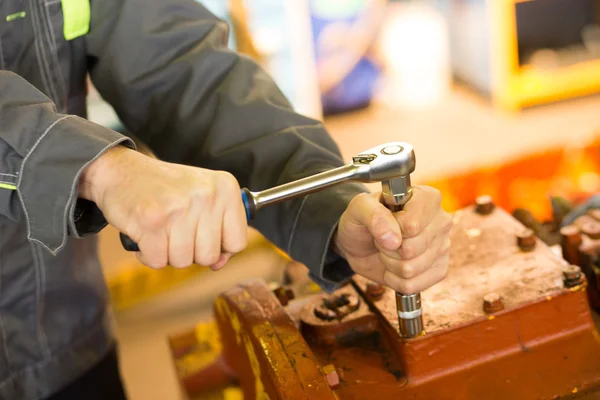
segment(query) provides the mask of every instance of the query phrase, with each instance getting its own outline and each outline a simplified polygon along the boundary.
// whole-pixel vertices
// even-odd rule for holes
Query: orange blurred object
[[[575,203],[579,203],[590,196],[600,192],[600,139],[581,147],[556,149],[517,160],[495,168],[490,167],[436,181],[426,183],[441,190],[444,197],[444,207],[449,211],[454,211],[473,203],[479,195],[490,195],[498,206],[509,211],[519,208],[527,208],[537,219],[548,220],[552,218],[551,204],[547,199],[551,196],[561,196]]]

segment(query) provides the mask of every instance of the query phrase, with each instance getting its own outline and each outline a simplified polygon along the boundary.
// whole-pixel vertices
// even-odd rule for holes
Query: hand
[[[381,193],[361,194],[354,198],[341,218],[334,243],[337,252],[346,259],[356,273],[379,283],[384,284],[403,294],[412,294],[420,292],[436,284],[446,277],[448,269],[450,243],[449,234],[452,224],[452,217],[441,208],[441,195],[437,190],[427,187],[413,187],[413,195],[402,211],[393,213],[380,202]]]
[[[108,151],[87,167],[80,179],[79,196],[96,203],[109,223],[138,243],[140,250],[138,257],[141,262],[153,268],[159,268],[169,265],[176,267],[186,267],[195,263],[209,266],[215,270],[222,268],[233,254],[240,252],[247,246],[247,221],[238,183],[234,177],[227,173],[162,162],[127,148],[119,146]]]

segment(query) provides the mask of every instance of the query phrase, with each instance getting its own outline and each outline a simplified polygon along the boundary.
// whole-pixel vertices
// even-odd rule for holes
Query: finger
[[[440,259],[448,255],[450,248],[450,239],[445,236],[440,236],[433,241],[431,248],[423,254],[409,261],[401,261],[381,254],[381,260],[388,270],[394,274],[404,279],[411,279],[423,274],[434,265],[438,263]]]
[[[409,260],[418,257],[426,252],[438,236],[447,236],[452,227],[453,221],[451,216],[447,213],[442,211],[438,213],[438,215],[431,224],[426,227],[422,233],[415,237],[405,238],[398,253],[402,259]]]
[[[222,220],[222,213],[218,212],[214,208],[208,212],[201,212],[196,231],[195,252],[194,259],[196,263],[205,266],[210,266],[218,263],[221,255],[221,242]]]
[[[170,230],[168,254],[169,258],[169,264],[176,268],[184,268],[193,264],[195,255],[194,250],[195,244],[197,219],[191,215],[185,215],[176,221]]]
[[[136,255],[137,259],[143,264],[154,269],[161,269],[167,266],[168,262],[168,239],[163,230],[158,233],[145,234],[138,242],[138,246],[140,250]]]
[[[230,253],[222,253],[220,257],[218,262],[214,264],[209,266],[210,270],[217,271],[225,266],[232,256],[232,254]]]
[[[407,295],[418,293],[423,291],[442,281],[442,280],[446,278],[448,271],[448,264],[449,256],[446,256],[441,259],[434,266],[423,273],[411,279],[404,279],[394,274],[388,270],[384,273],[384,283],[399,293]]]
[[[231,198],[223,216],[222,247],[222,252],[235,254],[242,251],[247,247],[248,241],[248,226],[245,208],[238,190],[237,189],[235,197]]]
[[[402,238],[399,225],[393,215],[379,200],[379,194],[366,194],[357,196],[353,201],[354,204],[348,208],[350,216],[355,223],[366,226],[368,230],[377,243],[383,248],[390,251],[397,250],[400,246]]]
[[[441,195],[439,191],[433,188],[424,186],[414,186],[412,190],[413,194],[412,197],[404,207],[402,211],[395,213],[395,216],[400,226],[403,238],[409,238],[418,236],[434,219],[441,207]]]

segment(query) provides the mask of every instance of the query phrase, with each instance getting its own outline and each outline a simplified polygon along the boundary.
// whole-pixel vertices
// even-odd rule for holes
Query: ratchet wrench
[[[416,163],[414,151],[410,144],[402,142],[391,142],[369,149],[352,158],[352,162],[340,167],[311,176],[258,192],[252,192],[246,188],[242,189],[241,193],[248,220],[253,219],[261,208],[287,200],[319,191],[346,182],[352,181],[365,183],[382,182],[382,201],[391,211],[399,211],[410,200],[412,193],[410,174],[415,171]],[[420,335],[423,330],[421,303],[420,294],[404,295],[396,292],[396,300],[400,330],[403,337],[411,338]],[[121,233],[121,241],[125,249],[129,251],[139,251],[137,244],[125,235]]]

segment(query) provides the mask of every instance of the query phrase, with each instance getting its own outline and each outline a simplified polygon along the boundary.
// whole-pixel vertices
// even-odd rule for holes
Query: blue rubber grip
[[[252,218],[251,208],[248,197],[245,191],[243,190],[241,191],[243,203],[245,208],[247,219],[249,222]]]

